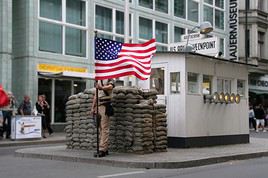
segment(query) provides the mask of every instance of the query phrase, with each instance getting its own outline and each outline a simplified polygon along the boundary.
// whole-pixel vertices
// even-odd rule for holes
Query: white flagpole
[[[124,21],[124,41],[125,43],[129,43],[129,0],[125,0],[125,6]],[[124,86],[128,86],[129,82],[129,77],[127,76],[125,77],[124,78]]]

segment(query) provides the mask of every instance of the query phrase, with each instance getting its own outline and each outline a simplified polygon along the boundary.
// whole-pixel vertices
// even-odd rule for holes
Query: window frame
[[[94,3],[94,21],[93,19],[94,26],[94,30],[97,30],[99,35],[106,35],[111,36],[111,40],[115,40],[116,42],[116,38],[120,38],[124,39],[124,34],[122,34],[116,33],[116,14],[117,10],[119,12],[125,13],[124,10],[112,7],[108,7],[108,6],[97,3]],[[112,32],[104,31],[106,30],[101,30],[96,28],[96,6],[99,6],[113,10],[112,11]],[[130,18],[129,24],[130,28],[129,29],[129,37],[128,35],[129,41],[133,41],[133,20],[134,16],[133,13],[130,12],[129,14],[131,19]]]
[[[74,24],[67,22],[67,18],[66,14],[67,10],[67,0],[61,0],[62,4],[62,18],[61,20],[57,20],[51,19],[44,17],[40,16],[41,10],[40,11],[41,6],[41,2],[39,2],[43,0],[38,0],[38,24],[38,29],[40,29],[39,22],[43,22],[53,24],[60,25],[62,28],[62,52],[60,53],[55,53],[48,51],[43,51],[39,49],[40,45],[39,40],[39,31],[37,39],[38,41],[37,45],[38,44],[37,48],[38,52],[43,53],[49,53],[72,57],[84,58],[88,58],[89,52],[88,45],[89,47],[89,41],[88,36],[89,38],[88,21],[88,0],[79,0],[85,2],[85,26]],[[79,30],[85,31],[86,33],[86,41],[85,56],[80,56],[68,54],[66,52],[66,44],[65,46],[66,38],[66,28],[73,28]]]
[[[170,9],[171,5],[170,7],[170,1],[168,0],[164,0],[167,1],[168,5],[167,3],[168,8],[167,6],[167,12],[163,12],[163,11],[156,10],[156,0],[152,0],[153,3],[152,8],[147,7],[140,5],[140,0],[138,0],[138,2],[137,3],[140,8],[145,8],[146,10],[149,9],[156,12],[169,15],[170,13]]]
[[[166,51],[170,50],[168,49],[170,41],[170,35],[169,31],[170,29],[170,23],[168,22],[164,22],[159,20],[153,19],[148,18],[150,17],[144,16],[138,16],[138,19],[143,18],[147,19],[152,20],[152,29],[153,35],[152,33],[152,38],[155,38],[156,40],[156,22],[162,23],[167,25],[167,43],[163,43],[159,42],[156,41],[156,47],[162,47],[166,48]],[[138,27],[138,41],[142,43],[148,41],[147,39],[140,38],[139,35],[140,31],[140,27]],[[138,23],[139,25],[139,20]]]
[[[200,89],[201,88],[200,85],[200,78],[201,74],[199,73],[191,72],[187,72],[187,94],[190,95],[200,95],[201,94]],[[189,91],[189,75],[188,77],[189,73],[196,74],[197,76],[197,82],[196,80],[197,86],[197,92],[196,93],[192,92]]]

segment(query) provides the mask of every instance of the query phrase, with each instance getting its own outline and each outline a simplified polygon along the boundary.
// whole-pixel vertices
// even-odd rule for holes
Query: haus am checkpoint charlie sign
[[[197,35],[196,38],[195,38],[192,33],[191,36],[193,36],[188,38],[190,39],[188,45],[192,45],[193,49],[193,52],[199,53],[201,54],[215,56],[219,51],[218,39],[215,37],[207,38],[203,38]],[[172,51],[183,52],[185,48],[187,42],[185,41],[181,41],[183,42],[171,43],[169,46],[169,50]],[[183,36],[182,38],[184,38]]]

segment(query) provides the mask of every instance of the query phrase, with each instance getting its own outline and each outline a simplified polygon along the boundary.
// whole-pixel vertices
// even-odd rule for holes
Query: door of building
[[[167,77],[167,63],[161,63],[157,64],[152,64],[152,69],[150,79],[150,89],[156,89],[158,92],[157,99],[157,103],[162,104],[166,104],[167,106],[167,86],[168,82]]]

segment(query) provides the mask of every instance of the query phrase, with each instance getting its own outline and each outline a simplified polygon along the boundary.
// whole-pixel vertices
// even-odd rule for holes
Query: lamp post
[[[203,22],[199,25],[193,27],[189,33],[187,37],[187,40],[186,45],[184,51],[187,52],[191,52],[192,50],[192,46],[188,46],[190,34],[196,29],[198,29],[196,28],[200,29],[200,33],[203,34],[207,34],[211,32],[212,30],[213,32],[213,28],[210,22],[206,21],[204,22]]]

